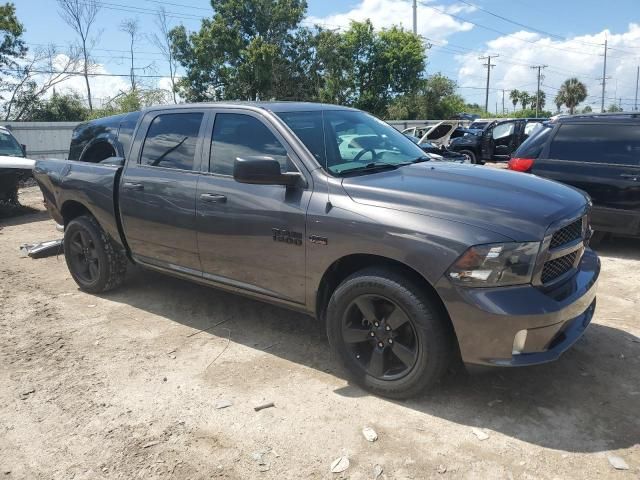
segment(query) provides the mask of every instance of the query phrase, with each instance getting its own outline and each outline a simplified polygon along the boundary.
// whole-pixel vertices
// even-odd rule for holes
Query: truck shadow
[[[630,447],[640,440],[640,338],[618,329],[593,323],[583,338],[556,363],[522,369],[497,369],[483,374],[469,375],[463,371],[447,376],[438,388],[420,398],[395,403],[404,407],[466,426],[483,428],[543,447],[574,452],[596,452]],[[200,335],[226,338],[229,334],[231,341],[342,378],[343,372],[331,355],[322,323],[304,315],[195,284],[135,268],[129,277],[125,288],[108,295],[109,300],[127,304],[204,332]],[[349,385],[335,390],[336,395],[360,397],[371,395],[357,386]],[[214,326],[224,320],[224,325]]]
[[[640,260],[640,239],[636,238],[613,236],[605,239],[601,244],[593,249],[600,255],[605,255],[608,257],[623,259]]]

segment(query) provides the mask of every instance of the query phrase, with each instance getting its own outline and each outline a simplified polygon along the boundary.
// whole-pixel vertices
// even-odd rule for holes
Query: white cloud
[[[605,99],[605,108],[622,98],[622,105],[627,111],[633,108],[635,91],[636,69],[640,61],[640,25],[631,23],[625,33],[613,34],[607,30],[563,40],[546,37],[540,34],[522,31],[496,38],[488,42],[482,50],[454,56],[459,65],[457,82],[463,87],[484,87],[483,79],[486,75],[486,68],[477,56],[489,54],[500,54],[499,58],[491,61],[497,65],[491,72],[491,87],[508,91],[515,88],[533,93],[536,88],[536,70],[530,69],[531,65],[549,65],[544,71],[543,90],[547,94],[547,108],[555,109],[553,102],[557,89],[565,79],[575,76],[586,84],[589,96],[582,106],[591,105],[594,111],[599,111],[601,92],[600,78],[602,74],[605,36],[609,44],[607,74],[608,78]],[[475,91],[462,88],[461,93],[472,101],[484,104],[484,90]],[[501,109],[502,92],[491,91],[489,107],[492,112],[497,100]],[[507,98],[506,105],[512,109],[511,103]]]
[[[386,28],[396,25],[401,25],[410,31],[413,27],[413,17],[412,2],[408,0],[362,0],[359,5],[347,12],[323,17],[309,17],[305,23],[310,24],[319,24],[331,28],[346,28],[352,20],[359,21],[370,19],[376,28]],[[438,10],[419,4],[417,15],[418,20],[417,25],[419,34],[429,39],[442,40],[453,33],[467,31],[474,27],[471,23],[459,21],[449,15],[441,12],[449,11],[454,14],[467,9],[454,8],[451,12],[447,7],[433,3],[433,7]]]
[[[100,107],[105,102],[119,93],[124,90],[128,90],[129,86],[128,78],[124,77],[108,76],[111,73],[101,64],[97,64],[92,68],[91,73],[99,75],[89,77],[89,80],[94,107]],[[75,75],[56,85],[55,89],[57,93],[70,93],[75,92],[85,99],[87,98],[86,84],[84,76],[80,75]],[[66,63],[68,57],[63,54],[58,54],[53,64],[59,68]],[[81,66],[77,66],[76,71],[81,71]],[[52,95],[52,90],[49,90],[48,95]]]

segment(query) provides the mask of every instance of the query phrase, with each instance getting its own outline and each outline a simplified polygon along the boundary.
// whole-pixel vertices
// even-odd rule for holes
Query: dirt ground
[[[100,297],[82,293],[70,277],[62,256],[36,260],[20,257],[20,244],[60,238],[42,206],[38,189],[30,188],[21,191],[22,202],[41,211],[0,221],[0,479],[34,479],[169,478],[173,479],[250,478],[335,478],[372,479],[377,464],[385,471],[380,478],[470,478],[493,479],[640,478],[640,243],[619,238],[601,247],[603,266],[596,317],[583,338],[556,363],[532,368],[494,371],[481,375],[451,374],[437,390],[416,400],[396,402],[374,397],[347,382],[330,353],[322,325],[306,316],[153,273],[132,269],[124,288]],[[350,467],[342,474],[329,473],[332,460],[344,455],[350,459]],[[616,471],[608,461],[611,455],[621,457],[630,469]],[[375,428],[379,440],[368,443],[361,433],[364,426]],[[255,412],[254,405],[272,401],[276,406]],[[480,441],[473,429],[481,429],[489,438]],[[229,408],[215,409],[219,401],[231,401]]]

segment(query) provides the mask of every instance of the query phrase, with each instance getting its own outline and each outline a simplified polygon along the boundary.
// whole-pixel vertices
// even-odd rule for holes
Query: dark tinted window
[[[538,158],[542,151],[552,129],[553,126],[537,124],[541,126],[538,129],[533,131],[532,135],[524,142],[521,145],[513,155],[516,158]]]
[[[280,164],[282,173],[296,169],[288,164],[287,151],[271,131],[260,121],[252,116],[240,114],[224,114],[216,114],[213,132],[210,165],[210,171],[219,174],[232,175],[236,158],[259,157],[267,156],[277,160]]]
[[[24,154],[20,145],[12,135],[8,132],[0,131],[0,155],[21,157],[25,155]]]
[[[640,165],[640,125],[613,123],[606,124],[568,124],[560,125],[558,132],[552,141],[550,148],[549,157],[556,159],[578,161],[588,161],[613,164],[634,165]]]
[[[443,136],[447,134],[454,127],[448,124],[443,124],[438,126],[426,136],[429,139],[438,139]]]
[[[187,170],[192,170],[193,166],[198,135],[203,116],[203,113],[177,113],[173,114],[162,114],[155,117],[150,126],[144,144],[141,159],[142,165],[148,165]]]

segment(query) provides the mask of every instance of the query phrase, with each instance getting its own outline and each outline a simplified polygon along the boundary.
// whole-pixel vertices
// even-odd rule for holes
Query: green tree
[[[531,104],[530,106],[531,110],[536,110],[536,104],[539,97],[540,100],[540,104],[538,108],[539,111],[542,111],[544,109],[546,102],[546,96],[545,92],[540,90],[536,93],[535,93],[530,96],[531,100]]]
[[[351,105],[381,116],[386,114],[392,100],[400,95],[415,92],[421,85],[421,73],[424,69],[425,63],[424,47],[419,37],[398,27],[376,32],[371,22],[368,20],[364,22],[352,22],[349,29],[343,33],[322,31],[318,35],[317,50],[323,85],[320,90],[319,97],[322,101]]]
[[[612,113],[622,112],[624,110],[620,106],[614,103],[611,103],[607,109],[607,112]]]
[[[587,105],[582,109],[581,113],[585,114],[588,113],[592,113],[592,111],[593,111],[591,106]]]
[[[521,91],[514,89],[510,91],[509,96],[509,97],[512,102],[514,110],[515,111],[517,105],[520,100]]]
[[[306,0],[211,0],[214,16],[203,20],[199,31],[189,34],[183,26],[176,27],[170,33],[176,60],[185,68],[186,76],[177,85],[182,96],[189,101],[198,101],[214,99],[267,99],[278,96],[291,85],[288,73],[294,69],[290,68],[293,60],[297,58],[292,49],[297,45],[296,35],[306,11]]]
[[[555,100],[556,105],[565,105],[569,110],[570,114],[574,114],[577,105],[586,99],[587,95],[587,89],[584,83],[580,82],[576,77],[565,80],[565,81],[561,86]]]
[[[522,110],[526,110],[528,105],[532,102],[532,98],[527,92],[523,91],[521,93],[520,91],[519,99],[522,106]]]
[[[479,106],[466,105],[463,98],[456,93],[456,82],[439,73],[420,82],[420,87],[416,92],[396,97],[388,109],[387,119],[448,119],[462,112],[471,112],[476,113],[481,110]]]
[[[83,100],[77,93],[67,94],[59,94],[55,93],[47,100],[39,102],[29,118],[24,120],[37,121],[83,121],[88,118],[89,112],[85,105]]]

